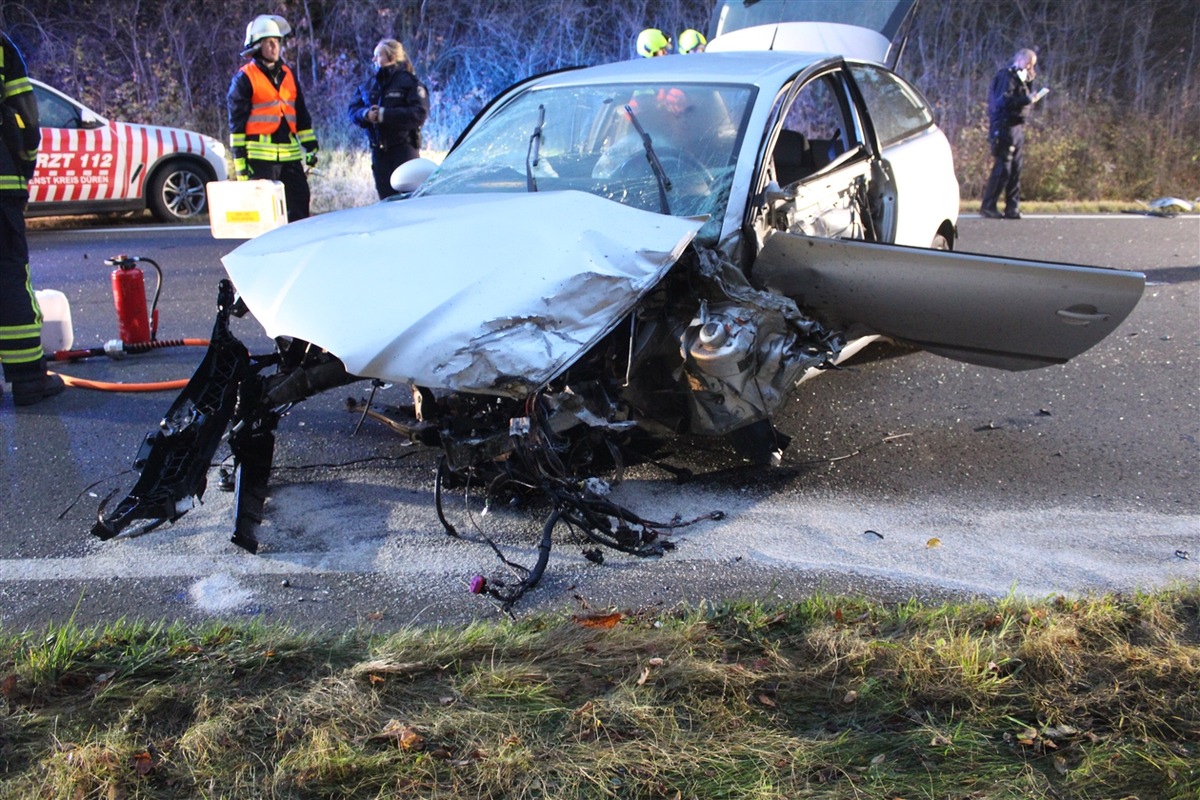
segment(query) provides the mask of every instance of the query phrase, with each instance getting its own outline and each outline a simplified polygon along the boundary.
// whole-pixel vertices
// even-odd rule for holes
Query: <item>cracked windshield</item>
[[[523,93],[477,126],[420,191],[422,195],[470,193],[579,190],[644,210],[680,216],[709,216],[699,238],[712,238],[718,233],[727,202],[738,148],[753,93],[752,87],[705,84],[668,85],[609,85],[558,87]]]

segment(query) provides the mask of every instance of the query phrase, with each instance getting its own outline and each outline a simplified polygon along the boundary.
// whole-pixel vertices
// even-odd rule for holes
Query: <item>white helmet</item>
[[[285,19],[281,15],[258,15],[247,27],[244,48],[251,48],[263,39],[272,37],[282,39],[291,33],[292,29]]]

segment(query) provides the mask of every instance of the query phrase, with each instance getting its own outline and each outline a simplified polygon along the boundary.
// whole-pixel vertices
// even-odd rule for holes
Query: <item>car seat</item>
[[[775,165],[776,178],[781,187],[796,182],[813,173],[816,168],[811,147],[807,138],[801,132],[784,129],[780,133],[774,148],[772,157]]]

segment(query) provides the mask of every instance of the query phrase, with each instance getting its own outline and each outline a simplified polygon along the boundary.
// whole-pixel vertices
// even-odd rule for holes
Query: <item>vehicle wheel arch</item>
[[[956,238],[956,226],[949,220],[944,220],[934,235],[931,246],[934,249],[954,250]]]
[[[186,153],[173,153],[165,155],[153,164],[147,172],[144,195],[146,206],[158,220],[166,222],[190,219],[207,211],[207,200],[204,194],[204,183],[218,179],[215,170],[202,156]],[[172,175],[182,173],[187,170],[200,178],[198,187],[194,184],[189,188],[200,191],[199,206],[192,205],[193,210],[189,213],[179,215],[172,207],[179,208],[180,206],[165,199],[163,195],[166,182]]]

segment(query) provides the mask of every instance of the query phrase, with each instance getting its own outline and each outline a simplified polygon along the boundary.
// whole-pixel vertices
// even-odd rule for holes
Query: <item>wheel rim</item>
[[[194,216],[202,212],[206,204],[205,186],[200,176],[193,172],[185,170],[170,174],[163,185],[162,198],[165,206],[174,217],[184,218]]]

